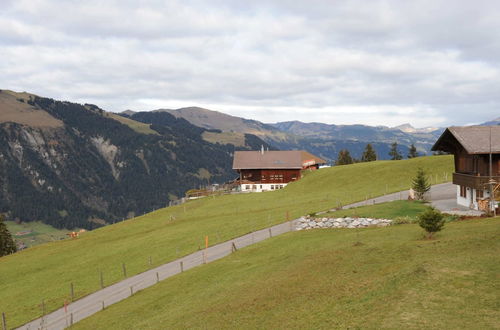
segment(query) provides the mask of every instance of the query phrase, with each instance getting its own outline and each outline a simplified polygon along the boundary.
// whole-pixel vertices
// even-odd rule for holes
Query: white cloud
[[[43,96],[96,104],[108,110],[171,108],[196,105],[268,122],[289,120],[320,121],[332,123],[397,124],[409,122],[416,126],[456,125],[485,121],[499,116],[500,110],[500,14],[500,5],[490,1],[346,1],[254,1],[250,2],[218,1],[107,1],[20,0],[6,2],[0,16],[0,88],[31,91]]]

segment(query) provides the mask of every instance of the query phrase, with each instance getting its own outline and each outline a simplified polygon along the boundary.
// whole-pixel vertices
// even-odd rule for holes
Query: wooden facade
[[[288,183],[301,179],[301,171],[307,169],[314,170],[318,169],[320,164],[326,163],[324,160],[305,151],[296,150],[292,151],[263,151],[239,151],[235,152],[233,163],[233,169],[237,171],[239,175],[238,182],[242,191],[253,191],[257,192],[266,191],[284,188]]]
[[[457,203],[466,206],[477,209],[484,209],[485,201],[490,199],[490,193],[494,198],[498,195],[500,184],[500,126],[496,127],[478,126],[471,126],[469,127],[451,127],[445,130],[432,149],[448,152],[454,155],[455,173],[454,171],[452,181],[457,187]],[[493,191],[491,191],[490,179],[493,179]]]

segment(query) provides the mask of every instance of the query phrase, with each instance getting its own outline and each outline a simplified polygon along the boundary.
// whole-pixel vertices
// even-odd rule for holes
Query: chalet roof
[[[234,154],[233,165],[233,169],[302,169],[304,165],[324,164],[326,161],[305,151],[297,150],[292,151],[236,151]]]
[[[434,145],[431,150],[435,151],[440,150],[440,151],[453,152],[452,148],[450,146],[450,140],[454,139],[470,154],[486,154],[490,153],[490,131],[491,133],[491,153],[500,153],[500,125],[498,126],[474,126],[454,127],[450,127],[446,129]]]

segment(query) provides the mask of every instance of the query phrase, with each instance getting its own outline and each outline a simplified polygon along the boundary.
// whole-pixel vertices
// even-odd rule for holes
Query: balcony
[[[467,174],[459,173],[453,173],[453,177],[452,180],[453,184],[458,185],[470,187],[476,189],[484,189],[488,187],[489,176],[484,176]],[[500,180],[500,176],[492,176],[493,180],[498,183]]]

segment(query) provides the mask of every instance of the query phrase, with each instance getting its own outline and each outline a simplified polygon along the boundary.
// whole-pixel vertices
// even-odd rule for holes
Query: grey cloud
[[[107,1],[19,0],[7,2],[0,17],[0,51],[0,88],[27,90],[46,96],[94,103],[114,111],[137,107],[167,107],[164,103],[173,104],[208,106],[265,121],[290,120],[321,121],[370,124],[411,122],[420,125],[446,125],[485,121],[500,115],[500,70],[498,62],[500,51],[500,5],[486,1],[275,1],[236,2],[232,1]]]

